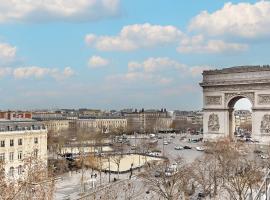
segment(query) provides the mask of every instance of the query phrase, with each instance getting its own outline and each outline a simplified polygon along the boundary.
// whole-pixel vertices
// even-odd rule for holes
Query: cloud
[[[270,1],[260,1],[254,4],[248,3],[240,3],[238,4],[226,3],[223,8],[212,13],[208,13],[207,11],[204,11],[192,19],[189,25],[189,31],[197,31],[208,34],[213,36],[228,35],[241,37],[248,38],[254,38],[268,36],[270,33],[270,20],[269,16],[270,10]]]
[[[106,59],[99,56],[92,56],[89,60],[88,62],[88,66],[91,68],[98,68],[106,66],[109,64],[109,61]]]
[[[0,66],[0,78],[11,74],[12,73],[12,69],[8,67],[1,68]]]
[[[32,67],[21,67],[15,68],[12,72],[13,75],[15,79],[26,79],[30,78],[41,79],[45,77],[45,76],[49,76],[57,80],[62,80],[71,76],[74,75],[74,71],[69,67],[67,67],[62,71],[56,68],[50,69],[52,68],[47,68],[35,66],[30,66]]]
[[[212,68],[209,66],[193,66],[195,67],[191,67],[190,70],[189,68],[191,76],[194,77],[201,75],[204,70],[209,70]]]
[[[217,53],[230,52],[235,51],[233,52],[240,51],[244,51],[248,49],[248,45],[244,44],[236,43],[225,42],[221,40],[207,40],[201,35],[196,35],[198,36],[189,37],[185,37],[181,42],[177,50],[180,53]]]
[[[0,63],[6,63],[14,61],[16,57],[17,48],[14,46],[9,45],[11,44],[4,43],[0,43]]]
[[[187,76],[198,77],[196,76],[201,75],[202,71],[211,69],[211,67],[207,66],[189,66],[178,61],[172,59],[168,57],[151,57],[141,62],[131,61],[128,64],[128,73],[125,74],[127,80],[131,79],[135,79],[139,77],[146,77],[149,79],[149,76],[144,76],[146,75],[150,75],[151,79],[156,78],[160,79],[160,83],[169,83],[173,81],[173,79],[164,77],[161,75],[164,75],[164,72],[170,72],[175,71],[175,74],[184,74]]]
[[[76,21],[80,22],[98,20],[103,18],[115,16],[119,14],[120,8],[120,0],[61,0],[13,0],[9,1],[5,0],[0,0],[0,23],[15,22],[36,22],[59,21]]]
[[[131,51],[136,50],[142,48],[150,48],[164,45],[173,44],[181,39],[182,33],[179,29],[173,26],[152,25],[148,23],[143,24],[136,24],[132,25],[124,26],[120,32],[118,36],[98,36],[91,34],[86,35],[85,40],[86,44],[94,47],[101,51]]]
[[[185,69],[186,66],[185,65],[167,57],[155,57],[157,58],[150,57],[144,61],[140,63],[141,62],[136,62],[132,61],[128,63],[128,70],[131,71],[135,71],[141,69],[142,69],[146,72],[154,72],[163,70],[174,69]]]

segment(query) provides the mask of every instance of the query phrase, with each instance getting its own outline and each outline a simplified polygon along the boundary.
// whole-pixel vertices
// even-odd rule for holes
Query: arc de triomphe
[[[236,102],[242,98],[248,98],[252,104],[252,138],[256,139],[263,143],[270,143],[270,66],[245,66],[241,67],[235,67],[218,70],[208,70],[203,72],[203,80],[200,84],[203,89],[203,109],[204,113],[203,118],[204,139],[209,140],[225,137],[233,136],[235,128],[234,125],[234,118],[233,109]]]

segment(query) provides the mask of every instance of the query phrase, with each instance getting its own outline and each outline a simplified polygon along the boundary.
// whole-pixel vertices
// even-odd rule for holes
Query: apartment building
[[[33,122],[15,121],[0,121],[0,160],[4,165],[5,173],[8,178],[12,178],[16,179],[22,175],[24,170],[25,159],[29,157],[37,158],[41,160],[45,164],[47,164],[47,130],[45,126],[41,123],[32,121]]]

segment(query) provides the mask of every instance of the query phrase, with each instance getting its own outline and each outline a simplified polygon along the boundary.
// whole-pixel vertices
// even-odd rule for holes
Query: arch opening
[[[233,98],[228,102],[229,114],[229,134],[232,139],[236,136],[243,138],[248,138],[251,136],[252,130],[252,102],[247,98],[243,96],[237,96]]]

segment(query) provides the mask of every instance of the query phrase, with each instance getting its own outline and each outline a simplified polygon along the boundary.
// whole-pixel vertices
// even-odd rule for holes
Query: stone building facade
[[[46,166],[47,162],[47,130],[43,124],[36,122],[24,122],[0,121],[0,161],[4,162],[4,167],[6,176],[10,179],[16,179],[22,175],[24,170],[23,168],[24,164],[24,159],[31,157],[40,159]]]
[[[89,129],[96,132],[100,131],[101,132],[105,133],[121,129],[126,130],[127,126],[127,119],[123,118],[92,118],[88,119],[80,119],[76,120],[76,125],[78,128],[82,128]]]

